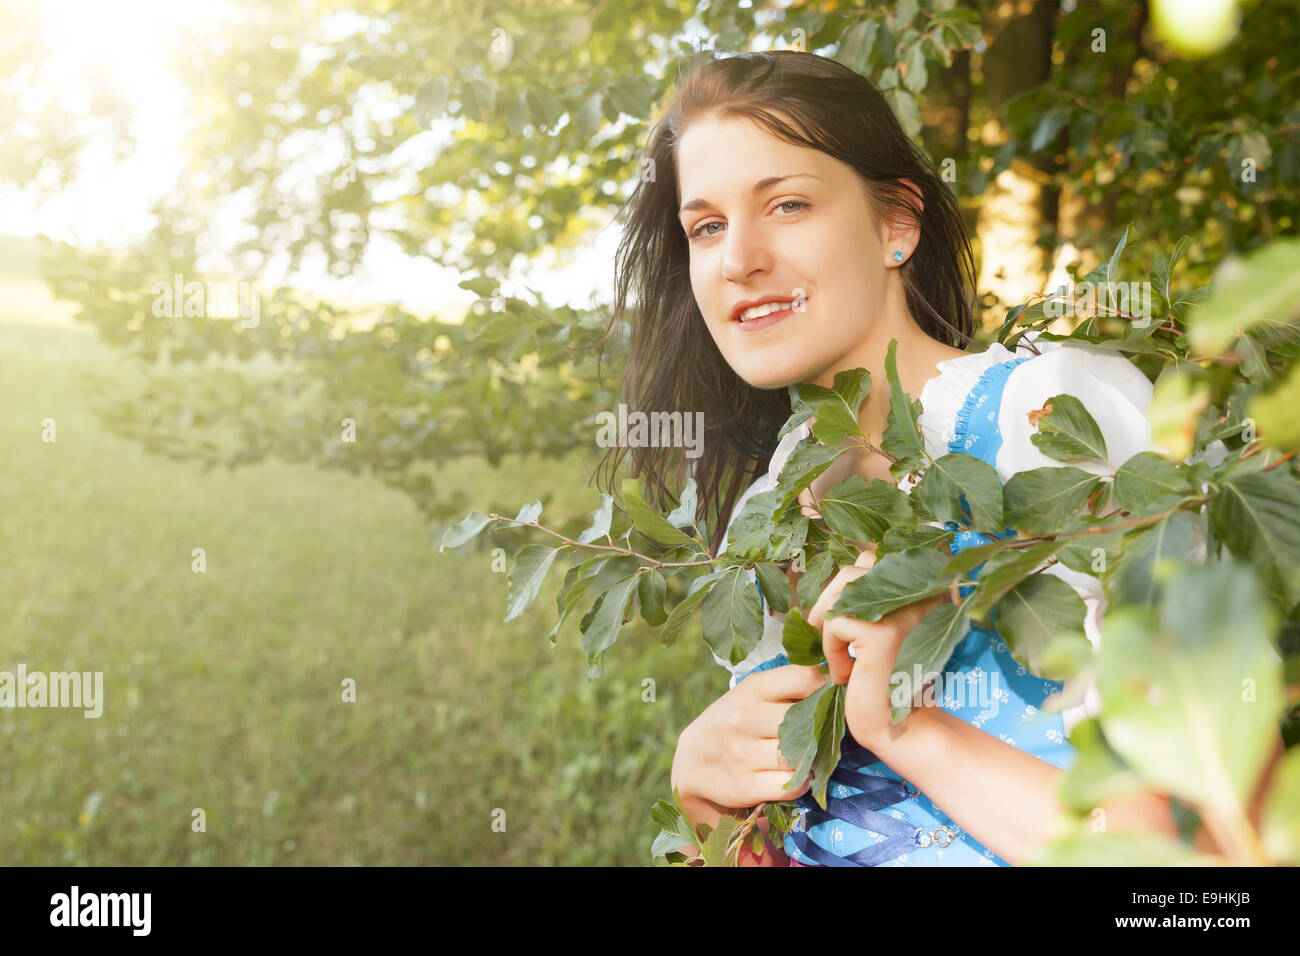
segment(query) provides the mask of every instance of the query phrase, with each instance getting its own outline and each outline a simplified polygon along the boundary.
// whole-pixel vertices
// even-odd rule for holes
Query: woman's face
[[[758,388],[773,388],[818,380],[860,346],[880,316],[893,247],[884,248],[892,233],[874,226],[862,180],[850,166],[822,152],[781,141],[748,119],[707,117],[689,125],[678,147],[679,220],[689,242],[691,283],[698,307],[721,354],[741,379]],[[739,304],[773,297],[793,302],[790,310],[750,324],[734,314]]]

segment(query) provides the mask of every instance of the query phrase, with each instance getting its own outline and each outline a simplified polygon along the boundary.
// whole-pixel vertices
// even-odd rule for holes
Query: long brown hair
[[[621,393],[630,410],[704,412],[703,447],[693,471],[699,491],[697,516],[707,523],[710,551],[716,555],[736,498],[768,467],[779,429],[792,412],[788,390],[753,388],[733,371],[717,348],[696,303],[690,281],[688,242],[678,219],[677,150],[688,124],[707,115],[749,118],[785,141],[823,151],[851,166],[863,177],[876,219],[918,218],[914,196],[900,180],[909,179],[921,190],[920,242],[901,270],[908,306],[919,327],[934,339],[959,348],[971,343],[975,329],[973,258],[960,207],[926,155],[903,130],[884,98],[864,77],[836,61],[810,53],[775,51],[715,59],[707,52],[686,65],[678,77],[676,94],[649,135],[641,179],[626,203],[627,223],[616,256],[615,302],[606,337],[613,334],[633,299],[636,307]],[[630,450],[632,477],[643,478],[649,503],[664,510],[676,503],[675,491],[685,482],[686,460],[680,449],[613,447],[597,466],[607,488]]]

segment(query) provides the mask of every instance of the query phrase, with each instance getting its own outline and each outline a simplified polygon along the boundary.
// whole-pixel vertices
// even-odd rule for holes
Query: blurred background
[[[699,51],[801,49],[837,58],[875,81],[962,201],[974,239],[985,342],[1014,306],[1092,269],[1134,225],[1124,258],[1143,267],[1189,236],[1170,304],[1186,309],[1218,263],[1297,230],[1300,152],[1300,39],[1293,2],[790,2],[784,3],[233,0],[0,0],[0,669],[103,671],[106,701],[99,720],[72,710],[0,710],[0,861],[11,864],[647,864],[678,733],[728,685],[693,626],[669,649],[631,624],[592,680],[572,621],[549,644],[558,580],[547,582],[533,612],[508,625],[502,560],[529,539],[509,531],[439,554],[442,532],[471,509],[510,514],[539,498],[547,525],[577,535],[595,507],[596,413],[616,407],[623,335],[602,339],[623,204],[641,172],[640,151],[678,67]]]

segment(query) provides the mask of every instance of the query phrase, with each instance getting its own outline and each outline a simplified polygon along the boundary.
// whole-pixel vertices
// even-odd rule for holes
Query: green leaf
[[[1054,574],[1038,573],[1027,577],[998,603],[996,615],[998,633],[1003,637],[1012,656],[1036,676],[1051,680],[1065,680],[1076,676],[1089,661],[1093,649],[1084,632],[1085,604],[1073,587]]]
[[[697,845],[698,835],[693,832],[690,823],[679,806],[662,799],[655,803],[651,811],[652,820],[662,829],[656,837],[652,849],[652,856],[662,856],[686,846]],[[675,800],[681,799],[675,794]]]
[[[918,41],[910,45],[904,52],[901,61],[905,68],[903,83],[907,90],[915,94],[924,90],[928,82],[928,76],[922,43]]]
[[[1043,407],[1052,410],[1038,420],[1038,431],[1030,435],[1031,442],[1044,454],[1059,461],[1068,462],[1098,459],[1105,462],[1109,459],[1104,438],[1098,425],[1081,401],[1072,395],[1063,393],[1048,398]]]
[[[755,559],[784,560],[804,545],[809,527],[809,520],[797,510],[777,521],[774,516],[783,512],[787,506],[781,503],[789,496],[779,488],[751,496],[729,527],[725,552],[728,557]]]
[[[444,114],[450,94],[450,82],[447,76],[437,76],[423,84],[417,91],[413,108],[413,116],[422,129],[429,129],[435,120]]]
[[[937,27],[943,31],[949,43],[962,48],[968,48],[979,42],[983,37],[979,12],[968,8],[956,8],[936,13],[932,21],[932,27]]]
[[[722,576],[724,572],[714,571],[694,579],[685,597],[673,608],[660,632],[660,641],[662,646],[667,647],[672,645],[692,613],[705,600],[711,589]]]
[[[1014,529],[1032,534],[1053,533],[1082,509],[1090,497],[1104,482],[1096,475],[1072,466],[1046,466],[1016,473],[1007,482],[1003,489],[1006,523]]]
[[[613,496],[601,493],[601,505],[592,514],[592,525],[582,532],[578,539],[580,543],[590,543],[601,537],[608,535],[611,525],[614,501]]]
[[[659,513],[650,507],[641,494],[636,480],[628,478],[622,481],[623,502],[636,530],[655,543],[665,547],[696,547],[693,539],[675,527]]]
[[[1171,276],[1174,268],[1192,242],[1191,236],[1182,236],[1176,243],[1171,253],[1167,254],[1162,253],[1157,259],[1149,279],[1153,290],[1153,310],[1157,318],[1162,318],[1168,314],[1171,300]]]
[[[581,647],[590,662],[589,677],[599,676],[601,659],[605,650],[615,643],[622,629],[633,590],[637,584],[637,575],[632,575],[619,582],[599,596],[593,608],[589,623],[582,631]]]
[[[786,573],[770,562],[762,562],[755,565],[754,569],[763,594],[773,611],[784,614],[789,611],[792,590]]]
[[[1085,514],[1071,520],[1060,530],[1067,532],[1086,530],[1091,528],[1110,529],[1066,539],[1066,544],[1056,555],[1058,561],[1065,566],[1081,573],[1098,576],[1120,558],[1123,537],[1128,529],[1122,526],[1128,520],[1120,516],[1109,520]]]
[[[785,618],[782,636],[783,647],[790,662],[797,665],[817,665],[824,662],[823,645],[823,635],[819,629],[809,624],[798,609],[792,609]]]
[[[710,591],[703,604],[702,621],[704,638],[715,654],[734,665],[740,663],[751,653],[761,637],[764,628],[758,592],[742,568],[730,568],[723,572],[722,577]]]
[[[593,557],[581,564],[570,567],[566,575],[557,598],[557,620],[547,636],[550,646],[555,646],[559,632],[572,610],[585,594],[600,569],[600,565],[610,559],[604,554]]]
[[[1044,113],[1033,133],[1029,146],[1030,152],[1036,152],[1053,143],[1062,129],[1066,127],[1070,120],[1072,111],[1067,107],[1053,107]]]
[[[818,804],[824,808],[830,775],[840,758],[841,741],[845,731],[844,710],[844,694],[847,686],[828,682],[815,692],[789,706],[778,730],[780,752],[795,770],[784,788],[793,790],[802,785],[811,770],[814,775],[812,793]]]
[[[1261,824],[1261,837],[1266,851],[1273,861],[1282,865],[1293,866],[1300,865],[1300,748],[1293,747],[1287,753],[1276,770],[1263,813]]]
[[[1021,550],[1005,550],[992,554],[979,573],[976,593],[971,596],[970,612],[973,619],[982,620],[997,603],[1057,552],[1065,546],[1065,542],[1060,540],[1047,540]],[[964,551],[950,562],[946,574],[961,573],[970,568],[962,568],[960,559],[967,555]],[[982,551],[986,546],[982,546],[971,551]]]
[[[1244,260],[1230,259],[1220,265],[1212,281],[1210,292],[1188,317],[1188,336],[1191,348],[1201,354],[1220,352],[1253,327],[1266,321],[1295,317],[1300,299],[1300,269],[1295,268],[1300,259],[1300,237],[1276,238],[1250,253]]]
[[[542,513],[543,507],[541,501],[535,501],[531,503],[523,506],[514,520],[515,522],[524,523],[535,523]]]
[[[916,518],[908,502],[908,495],[892,483],[881,479],[875,479],[869,483],[863,475],[853,475],[831,488],[819,501],[820,512],[830,529],[845,539],[862,542],[879,541],[889,529],[896,527],[909,528],[915,526]]]
[[[891,718],[895,725],[906,718],[918,694],[923,691],[928,675],[941,669],[951,657],[956,646],[969,631],[970,623],[967,601],[959,604],[941,603],[930,610],[906,636],[900,647],[891,676]]]
[[[694,477],[688,477],[679,500],[678,506],[666,516],[666,520],[674,527],[681,528],[694,523],[696,519],[698,490]]]
[[[449,547],[457,547],[476,537],[493,520],[487,515],[478,511],[474,511],[461,521],[447,530],[444,535],[439,547],[440,552]]]
[[[1229,820],[1243,819],[1277,736],[1276,717],[1284,701],[1280,663],[1271,641],[1281,621],[1277,609],[1269,602],[1249,567],[1232,559],[1201,565],[1170,563],[1158,615],[1145,607],[1112,607],[1104,617],[1098,681],[1106,737],[1117,753],[1156,787]]]
[[[1138,512],[1160,498],[1170,494],[1181,496],[1192,492],[1187,476],[1187,469],[1176,464],[1158,453],[1149,451],[1138,453],[1129,458],[1116,473],[1113,490],[1117,503],[1124,509],[1131,512]]]
[[[664,606],[666,594],[666,582],[662,573],[657,569],[652,569],[640,575],[638,582],[638,596],[642,618],[654,628],[664,624],[668,616]]]
[[[875,44],[875,39],[880,27],[879,21],[864,17],[854,21],[843,33],[836,56],[839,61],[856,72],[865,73]]]
[[[1118,604],[1152,604],[1159,598],[1160,586],[1155,574],[1155,567],[1162,560],[1180,558],[1191,552],[1195,540],[1194,519],[1187,511],[1179,510],[1151,526],[1134,530],[1123,536],[1119,560],[1112,565],[1110,574],[1103,577],[1107,599]]]
[[[894,88],[888,90],[885,94],[885,98],[895,113],[900,124],[909,137],[915,137],[922,128],[920,110],[912,93],[905,89]]]
[[[534,124],[540,128],[553,129],[563,109],[559,101],[552,92],[543,86],[530,85],[525,92],[530,116]]]
[[[1115,798],[1138,793],[1146,788],[1140,776],[1127,766],[1108,744],[1097,720],[1087,717],[1076,725],[1070,735],[1070,742],[1076,751],[1076,759],[1061,779],[1058,791],[1067,808],[1077,814],[1084,814]]]
[[[522,548],[508,574],[508,612],[504,622],[511,622],[530,609],[537,595],[543,579],[561,548],[532,544]]]
[[[885,555],[865,574],[849,582],[827,614],[827,618],[844,615],[871,622],[910,604],[941,594],[949,589],[949,581],[940,577],[949,559],[947,555],[927,549],[915,549]]]
[[[824,551],[816,554],[808,560],[797,584],[797,589],[800,605],[807,609],[814,605],[827,581],[836,569],[835,558],[829,553]]]
[[[802,403],[797,397],[797,392],[800,386],[793,385],[788,388],[792,399],[792,413],[776,436],[778,441],[810,419],[815,412],[812,408]]]
[[[893,528],[887,532],[877,549],[877,558],[882,557],[887,553],[921,547],[949,551],[955,533],[942,527],[935,527],[931,525],[919,525],[913,529]]]
[[[1090,821],[1078,825],[1020,865],[1027,866],[1076,867],[1093,866],[1100,867],[1177,866],[1223,863],[1220,859],[1197,854],[1179,841],[1162,835],[1134,830],[1094,831]]]
[[[799,493],[807,487],[837,459],[844,453],[844,449],[828,447],[806,439],[797,446],[779,471],[776,491],[780,493],[780,508],[776,513],[783,511],[795,501]]]
[[[882,438],[882,450],[895,459],[890,468],[891,476],[900,480],[905,476],[926,466],[930,460],[921,435],[918,419],[923,410],[920,400],[912,402],[903,390],[897,370],[896,356],[897,339],[891,339],[886,356],[886,372],[890,387],[891,398],[886,430]]]
[[[585,100],[574,115],[574,129],[578,136],[585,140],[589,139],[599,130],[602,120],[602,101],[600,93],[594,93]]]
[[[1119,260],[1128,240],[1130,234],[1137,235],[1132,221],[1126,225],[1122,234],[1109,259],[1087,274],[1085,281],[1101,287],[1103,291],[1111,288],[1112,284],[1118,281],[1119,271]]]
[[[841,370],[836,374],[831,388],[810,384],[796,386],[800,403],[811,409],[817,420],[812,429],[813,436],[821,443],[832,447],[839,446],[847,437],[863,437],[858,418],[861,404],[869,394],[871,387],[870,375],[863,369]]]
[[[999,534],[1005,531],[1002,484],[996,471],[991,465],[969,454],[959,452],[946,454],[935,461],[911,492],[937,520],[967,525],[966,509],[970,509],[969,527],[974,531]]]
[[[711,867],[721,867],[725,865],[726,851],[733,832],[740,822],[737,818],[727,814],[723,814],[715,827],[711,829],[704,841],[700,845],[701,855],[705,861],[705,865]]]
[[[1269,471],[1232,472],[1224,480],[1217,495],[1209,504],[1209,521],[1215,535],[1237,557],[1253,562],[1260,570],[1268,586],[1290,606],[1300,602],[1300,484],[1283,468],[1275,468]]]

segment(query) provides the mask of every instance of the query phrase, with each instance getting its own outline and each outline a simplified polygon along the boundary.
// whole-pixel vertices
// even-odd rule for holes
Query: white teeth
[[[789,300],[782,302],[775,302],[753,307],[742,312],[739,317],[740,321],[744,322],[765,316],[774,312],[790,308],[793,304],[793,300]]]

